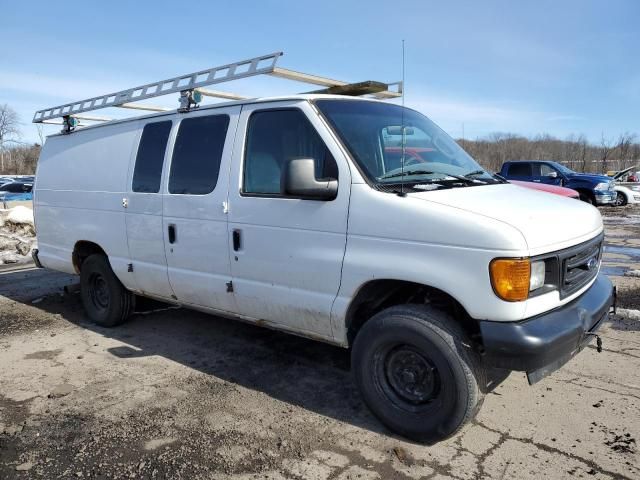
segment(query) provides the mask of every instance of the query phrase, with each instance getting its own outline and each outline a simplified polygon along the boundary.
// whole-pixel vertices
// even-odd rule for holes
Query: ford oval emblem
[[[588,262],[587,265],[588,270],[590,271],[597,267],[597,262],[598,264],[596,257],[592,257]]]

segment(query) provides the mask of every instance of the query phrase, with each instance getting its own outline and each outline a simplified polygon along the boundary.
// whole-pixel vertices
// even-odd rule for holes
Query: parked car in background
[[[616,198],[614,202],[616,206],[624,206],[630,203],[640,203],[640,183],[636,174],[633,170],[638,167],[633,166],[617,172],[607,172],[615,181]]]
[[[33,183],[19,182],[13,181],[0,186],[0,201],[6,202],[12,200],[31,200],[32,198]]]
[[[559,186],[540,183],[529,182],[514,180],[509,180],[510,183],[527,188],[531,189],[559,195],[562,196],[576,199],[580,199],[579,193],[575,190],[568,188]]]
[[[516,180],[562,186],[576,190],[579,194],[581,200],[594,205],[607,205],[614,204],[616,199],[615,180],[605,175],[578,173],[557,162],[551,161],[541,161],[526,160],[522,161],[508,161],[503,164],[500,175],[510,181]]]

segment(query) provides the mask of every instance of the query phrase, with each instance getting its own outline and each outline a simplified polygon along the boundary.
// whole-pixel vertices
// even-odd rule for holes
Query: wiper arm
[[[441,173],[443,172],[438,172],[422,170],[412,170],[414,171],[404,172],[400,172],[393,174],[389,174],[379,177],[380,180],[385,179],[399,177],[415,175],[421,175],[432,174]]]
[[[471,172],[465,174],[464,176],[467,177],[471,177],[482,174],[487,173],[485,170],[480,169],[480,170],[471,171]]]
[[[466,177],[472,177],[478,175],[480,175],[486,173],[490,175],[493,179],[498,179],[501,183],[505,183],[506,181],[504,178],[497,174],[493,174],[484,170],[476,170],[463,175]]]
[[[486,183],[480,181],[453,174],[442,172],[435,171],[417,170],[406,172],[400,172],[393,174],[380,177],[379,180],[400,177],[416,175],[439,174],[444,175],[463,182],[467,184]],[[434,182],[444,181],[448,180],[444,177],[439,178],[429,179]]]

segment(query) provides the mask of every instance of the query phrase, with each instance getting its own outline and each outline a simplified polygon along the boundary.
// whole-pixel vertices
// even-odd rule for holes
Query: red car
[[[546,192],[556,194],[561,196],[579,199],[579,193],[572,189],[559,186],[539,183],[520,181],[513,180],[509,180],[510,183],[527,188]]]

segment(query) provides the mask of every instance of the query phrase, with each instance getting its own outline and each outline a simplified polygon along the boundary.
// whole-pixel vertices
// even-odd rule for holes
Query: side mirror
[[[283,170],[282,189],[283,195],[313,200],[332,200],[336,198],[338,189],[338,181],[335,179],[324,179],[318,180],[315,176],[315,161],[312,159],[305,158],[303,159],[293,159],[288,162]]]
[[[551,171],[548,175],[549,178],[554,178],[554,179],[558,177],[558,173],[555,171]]]

